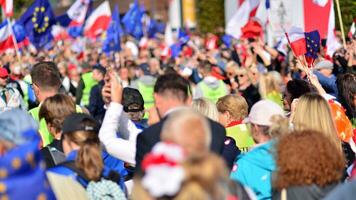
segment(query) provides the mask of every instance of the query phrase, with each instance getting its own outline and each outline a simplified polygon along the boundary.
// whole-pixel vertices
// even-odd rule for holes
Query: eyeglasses
[[[8,79],[8,76],[4,76],[6,77],[0,77],[0,79]]]
[[[244,74],[238,74],[237,76],[241,78],[242,78],[246,75]]]

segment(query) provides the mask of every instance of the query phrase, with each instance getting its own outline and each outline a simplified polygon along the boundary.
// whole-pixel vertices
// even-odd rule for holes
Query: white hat
[[[260,100],[252,106],[251,110],[248,116],[244,121],[244,123],[251,123],[264,126],[271,126],[272,122],[270,120],[272,116],[277,115],[285,116],[283,109],[277,104],[269,100]]]
[[[333,63],[327,60],[323,60],[319,62],[315,65],[314,69],[318,70],[323,69],[331,69],[332,71],[333,67]]]

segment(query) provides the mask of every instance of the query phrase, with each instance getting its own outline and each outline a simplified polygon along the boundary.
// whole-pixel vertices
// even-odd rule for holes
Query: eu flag
[[[320,36],[318,31],[316,29],[315,31],[309,32],[305,32],[306,45],[307,53],[305,53],[306,58],[315,59],[318,57],[317,53],[319,52],[320,44]]]
[[[181,42],[181,45],[185,45],[190,40],[190,36],[181,28],[179,28],[178,35],[178,39],[180,44]]]
[[[19,23],[23,25],[32,44],[37,48],[42,48],[51,41],[53,37],[51,33],[52,27],[56,22],[54,14],[48,0],[35,0],[32,4],[23,15],[19,18]]]
[[[127,33],[133,36],[137,39],[139,39],[143,36],[143,32],[142,19],[144,11],[141,9],[137,0],[135,0],[134,3],[127,12],[123,18],[122,22],[124,25],[126,32]]]
[[[230,48],[232,45],[232,39],[233,39],[231,35],[226,34],[224,35],[223,35],[221,39],[224,45],[228,48]]]
[[[117,4],[112,15],[112,19],[108,29],[106,33],[106,38],[103,43],[103,52],[108,53],[112,51],[120,51],[121,49],[120,43],[120,39],[123,34],[123,33],[120,22],[119,9]]]

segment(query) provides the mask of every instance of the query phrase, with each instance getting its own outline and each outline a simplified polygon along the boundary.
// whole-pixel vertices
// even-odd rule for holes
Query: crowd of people
[[[177,55],[173,56],[164,46],[164,37],[146,38],[139,43],[129,36],[122,38],[121,51],[109,54],[101,52],[101,41],[85,41],[84,48],[80,53],[72,46],[77,40],[58,41],[48,50],[23,49],[21,54],[11,51],[3,53],[0,60],[0,199],[7,199],[161,199],[225,199],[229,200],[254,199],[304,199],[351,199],[355,196],[356,172],[356,136],[354,132],[356,124],[356,36],[349,38],[346,46],[336,51],[332,57],[326,55],[325,48],[321,48],[314,65],[310,68],[290,52],[266,45],[260,37],[243,38],[229,45],[213,34],[202,35],[192,32]]]

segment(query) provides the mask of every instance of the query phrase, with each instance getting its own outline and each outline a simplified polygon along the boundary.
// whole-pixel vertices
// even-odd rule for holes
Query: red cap
[[[212,66],[212,70],[211,75],[220,80],[224,80],[227,78],[223,76],[220,69],[218,67],[214,66],[213,68]]]
[[[7,69],[6,69],[2,67],[1,69],[0,67],[0,78],[7,78],[9,74],[8,73]]]

